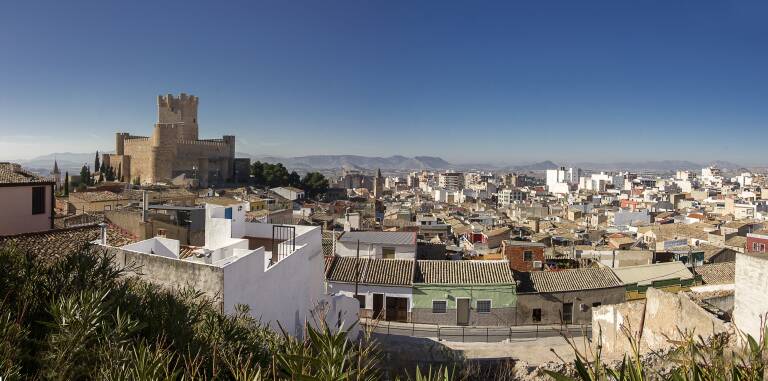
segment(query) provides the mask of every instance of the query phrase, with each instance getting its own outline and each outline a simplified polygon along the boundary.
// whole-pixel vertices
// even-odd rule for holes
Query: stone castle
[[[152,183],[169,180],[184,175],[186,179],[197,180],[200,186],[231,181],[234,172],[235,136],[225,136],[221,139],[199,139],[197,115],[199,101],[198,97],[181,93],[178,97],[171,94],[158,96],[158,121],[155,125],[151,137],[132,135],[120,132],[116,133],[116,143],[115,154],[103,154],[103,163],[121,174],[122,180],[131,182]]]

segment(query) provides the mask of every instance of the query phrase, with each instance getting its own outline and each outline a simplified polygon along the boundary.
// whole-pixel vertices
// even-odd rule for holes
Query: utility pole
[[[355,297],[357,300],[358,296],[358,290],[360,274],[360,268],[359,270],[360,263],[359,258],[360,260],[360,242],[361,241],[357,240],[356,261],[356,267],[355,288]]]

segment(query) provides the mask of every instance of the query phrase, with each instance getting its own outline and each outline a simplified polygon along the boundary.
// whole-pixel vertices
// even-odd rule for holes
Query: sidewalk
[[[500,327],[496,326],[452,326],[380,321],[376,321],[369,319],[361,319],[360,322],[363,329],[369,329],[376,334],[405,336],[427,338],[434,338],[441,341],[464,342],[492,342],[530,340],[549,337],[561,337],[563,333],[573,337],[586,336],[591,338],[591,327],[578,325],[544,325]]]

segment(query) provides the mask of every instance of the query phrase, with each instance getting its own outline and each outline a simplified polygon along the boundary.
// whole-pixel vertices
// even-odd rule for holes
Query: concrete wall
[[[735,276],[734,322],[739,329],[758,339],[763,328],[763,323],[768,312],[768,298],[765,293],[768,289],[768,257],[764,254],[748,254],[738,253],[736,257]]]
[[[604,356],[609,357],[620,357],[627,353],[631,353],[631,347],[626,333],[622,330],[622,326],[628,327],[628,334],[637,339],[642,352],[662,350],[673,346],[668,340],[678,340],[682,338],[680,331],[691,332],[706,338],[718,333],[730,331],[732,327],[701,308],[686,293],[671,293],[649,288],[645,302],[641,300],[614,305],[608,305],[595,308],[593,315],[593,343],[602,342]]]
[[[32,215],[32,190],[33,186],[6,186],[0,187],[0,235],[9,235],[32,232],[37,232],[51,229],[52,189],[52,185],[41,185],[46,187],[45,196],[45,210],[42,214]]]
[[[211,265],[180,260],[173,258],[136,252],[125,249],[113,249],[116,255],[114,260],[117,266],[137,266],[142,278],[155,284],[172,289],[180,288],[189,286],[213,298],[222,298],[224,290],[224,273],[222,269]]]
[[[530,293],[518,294],[516,324],[521,325],[548,324],[562,324],[561,315],[564,303],[573,303],[572,318],[573,324],[589,324],[592,320],[593,303],[606,304],[616,304],[625,302],[625,290],[622,286],[612,288],[552,293]],[[533,309],[541,309],[541,321],[537,322],[533,320]]]

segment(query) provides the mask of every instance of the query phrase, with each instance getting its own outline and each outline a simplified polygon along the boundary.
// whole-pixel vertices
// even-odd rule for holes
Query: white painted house
[[[359,254],[360,258],[392,259],[414,259],[416,256],[416,232],[394,232],[372,231],[355,231],[345,233],[338,239],[336,247],[336,255],[344,257],[357,257],[358,241],[359,243]]]
[[[248,304],[252,315],[276,330],[278,321],[289,333],[301,336],[303,323],[314,319],[311,311],[323,308],[330,324],[340,313],[347,326],[357,320],[357,300],[340,295],[331,297],[323,293],[324,277],[320,227],[245,222],[247,203],[226,206],[206,204],[206,216],[205,247],[184,247],[176,240],[157,237],[121,247],[117,251],[116,262],[120,265],[141,265],[141,276],[147,280],[168,287],[181,287],[190,286],[218,299],[224,313],[232,313],[238,304]]]
[[[326,266],[327,289],[330,294],[338,294],[356,298],[359,302],[361,317],[368,318],[378,318],[382,320],[408,322],[413,306],[413,285],[415,261],[411,259],[377,259],[346,257],[335,256],[329,259]]]
[[[305,198],[305,193],[303,190],[293,187],[287,186],[285,187],[281,187],[271,188],[270,190],[275,193],[290,201],[294,201]]]

